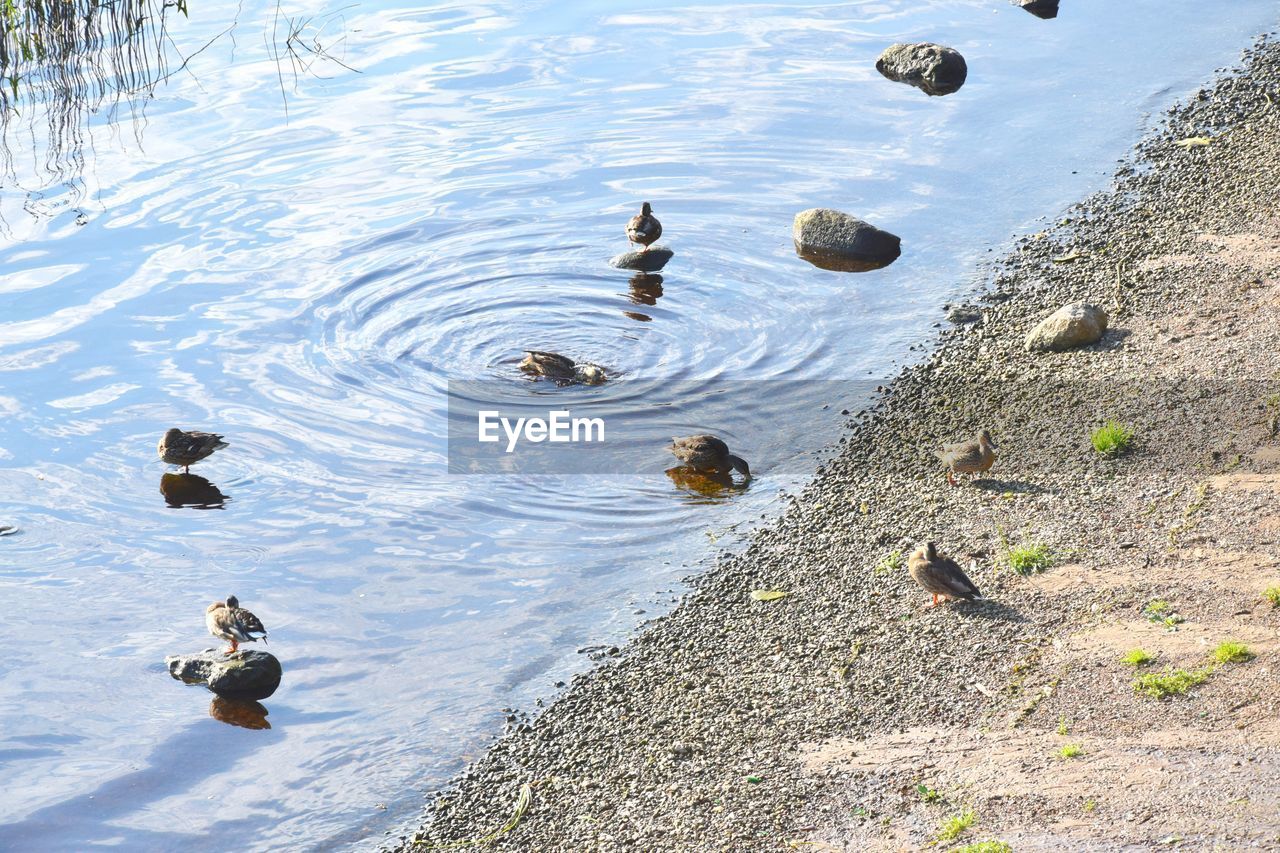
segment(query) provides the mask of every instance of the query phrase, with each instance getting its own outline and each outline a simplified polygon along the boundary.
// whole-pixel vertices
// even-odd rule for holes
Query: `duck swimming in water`
[[[633,217],[627,223],[626,232],[629,242],[642,245],[645,252],[654,243],[659,239],[662,233],[662,226],[658,219],[653,215],[650,203],[644,201],[640,214]]]
[[[519,365],[520,370],[554,380],[560,384],[570,384],[576,382],[588,385],[598,385],[604,383],[607,377],[603,369],[596,365],[587,362],[575,363],[572,359],[556,353],[535,351],[526,351],[526,356]]]
[[[674,437],[669,449],[681,462],[698,471],[728,473],[732,470],[738,470],[748,481],[752,476],[747,462],[738,456],[731,454],[726,443],[714,435],[702,434],[682,438]]]
[[[239,607],[238,599],[234,596],[228,596],[225,602],[219,601],[213,603],[206,609],[206,625],[210,633],[217,638],[228,641],[231,646],[223,653],[227,655],[235,653],[239,643],[254,642],[261,638],[266,643],[267,632],[259,618],[249,611]]]
[[[975,438],[967,441],[946,445],[936,453],[946,469],[948,482],[953,486],[959,485],[953,476],[957,473],[966,473],[977,474],[984,473],[992,467],[996,458],[994,450],[998,449],[988,430],[982,429]]]
[[[209,456],[216,451],[228,446],[221,435],[197,431],[186,431],[176,428],[171,428],[166,432],[157,445],[158,456],[166,463],[181,466],[189,472],[189,466]]]
[[[926,607],[933,607],[937,605],[940,597],[944,600],[964,599],[969,600],[982,597],[980,591],[955,561],[939,551],[934,542],[927,542],[915,551],[909,558],[908,567],[912,579],[922,588],[933,596],[933,602]]]

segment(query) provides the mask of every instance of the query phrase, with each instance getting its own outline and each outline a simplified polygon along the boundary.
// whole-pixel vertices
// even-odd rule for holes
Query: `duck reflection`
[[[635,304],[639,305],[654,306],[663,294],[663,276],[658,274],[638,273],[629,280],[629,299]]]
[[[701,471],[688,466],[678,466],[664,471],[680,491],[707,498],[724,498],[736,493],[745,491],[750,486],[750,481],[735,483],[730,473]]]
[[[246,699],[236,699],[218,696],[212,699],[209,709],[209,715],[219,721],[230,725],[253,730],[264,730],[272,728],[266,718],[269,713],[268,709],[258,701]]]
[[[173,508],[190,507],[200,509],[221,509],[229,498],[207,479],[198,475],[186,473],[164,473],[160,483],[160,491],[168,505]]]

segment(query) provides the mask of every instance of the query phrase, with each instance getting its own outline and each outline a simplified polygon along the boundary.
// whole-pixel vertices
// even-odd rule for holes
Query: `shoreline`
[[[1280,555],[1262,496],[1280,492],[1280,454],[1272,395],[1280,389],[1280,164],[1280,45],[1260,38],[1243,61],[1170,113],[1121,166],[1111,187],[1068,209],[1057,226],[1017,240],[1007,256],[982,267],[983,284],[964,307],[978,318],[943,330],[927,359],[904,369],[866,417],[857,419],[809,484],[738,552],[710,561],[675,610],[651,623],[606,664],[579,676],[540,716],[499,741],[432,805],[412,851],[482,839],[507,824],[523,785],[531,797],[518,822],[488,845],[499,850],[622,850],[897,849],[998,838],[1019,850],[1154,845],[1176,836],[1184,842],[1277,843],[1280,772],[1252,759],[1259,751],[1280,757],[1280,705],[1269,674],[1280,663],[1279,618],[1261,598],[1266,584],[1280,585]],[[1188,696],[1156,701],[1135,691],[1122,651],[1142,644],[1164,666],[1195,670],[1220,638],[1245,641],[1255,658],[1222,665]],[[969,565],[987,601],[932,609],[904,571],[906,553],[927,538]],[[1099,344],[1059,354],[1029,354],[1022,347],[1027,331],[1062,305],[1085,299],[1105,306],[1112,324]],[[986,427],[1003,447],[995,467],[979,485],[949,488],[932,450]],[[1134,427],[1137,445],[1119,458],[1101,458],[1089,445],[1090,431],[1112,417]],[[1044,548],[1052,565],[1026,576],[1009,568],[1009,552],[1021,546]],[[946,821],[969,812],[972,825],[944,839]],[[1150,617],[1157,600],[1183,620],[1172,625]],[[752,601],[753,588],[788,592],[778,601]],[[1083,743],[1078,759],[1054,753]]]

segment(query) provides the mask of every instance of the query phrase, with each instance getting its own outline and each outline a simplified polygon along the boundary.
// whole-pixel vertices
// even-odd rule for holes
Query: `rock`
[[[1109,318],[1105,310],[1093,304],[1081,302],[1066,305],[1042,321],[1026,336],[1026,349],[1031,352],[1059,352],[1088,345],[1099,341],[1107,329]]]
[[[910,44],[893,44],[882,53],[876,63],[876,69],[888,79],[909,84],[920,89],[930,96],[939,96],[953,93],[962,87],[967,76],[967,65],[962,55],[952,48],[926,42]]]
[[[256,700],[266,698],[274,693],[282,679],[282,668],[277,658],[268,652],[252,650],[241,650],[231,655],[225,655],[221,649],[208,649],[201,653],[190,655],[174,655],[166,657],[165,662],[172,677],[189,684],[204,684],[217,695],[231,698]]]
[[[1042,19],[1051,19],[1057,17],[1059,10],[1059,4],[1060,0],[1019,0],[1018,5],[1026,11]]]
[[[948,321],[958,325],[976,323],[982,319],[982,314],[980,310],[973,307],[960,305],[958,306],[950,306],[947,315]]]
[[[610,260],[610,264],[616,268],[634,270],[642,272],[656,272],[662,269],[671,259],[675,255],[672,250],[659,246],[652,246],[646,251],[629,251],[616,256]]]
[[[800,212],[795,217],[793,225],[793,238],[798,255],[818,267],[838,271],[868,271],[886,266],[901,256],[900,238],[848,214],[829,209],[814,208]]]

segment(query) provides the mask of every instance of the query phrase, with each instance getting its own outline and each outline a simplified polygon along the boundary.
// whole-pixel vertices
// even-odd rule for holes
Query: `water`
[[[78,158],[51,158],[41,132],[9,134],[13,171],[0,196],[0,522],[20,529],[0,539],[0,772],[0,847],[49,850],[113,843],[137,850],[368,848],[415,817],[422,799],[501,731],[504,705],[527,708],[589,662],[577,649],[614,642],[671,605],[689,568],[782,502],[840,426],[844,399],[799,404],[789,418],[762,418],[746,398],[746,426],[727,435],[759,475],[749,489],[709,496],[675,487],[661,467],[599,478],[447,476],[444,391],[450,378],[524,382],[514,368],[524,347],[557,349],[633,378],[677,380],[712,394],[721,380],[882,378],[931,335],[940,304],[978,281],[981,260],[1035,220],[1098,188],[1155,115],[1275,23],[1274,3],[1240,0],[1213,16],[1198,2],[1066,0],[1061,18],[1045,22],[999,1],[643,4],[437,3],[424,7],[372,0],[316,21],[310,31],[358,74],[326,61],[283,88],[264,40],[274,13],[243,11],[237,27],[156,88],[153,100],[88,118]],[[203,607],[231,592],[264,619],[287,670],[282,688],[264,704],[270,729],[227,725],[207,692],[170,681],[162,657],[205,647]],[[819,271],[794,256],[791,216],[812,205],[844,208],[903,236],[904,256],[888,269],[857,275]],[[218,508],[172,508],[163,497],[154,443],[169,425],[223,431],[232,446],[194,469],[227,498]],[[923,39],[954,45],[969,59],[970,78],[958,95],[937,99],[878,77],[872,61],[888,42]],[[621,226],[644,199],[652,202],[676,256],[656,283],[610,269],[604,261],[626,248]],[[174,41],[190,54],[229,26],[238,4],[216,0],[169,24]]]

